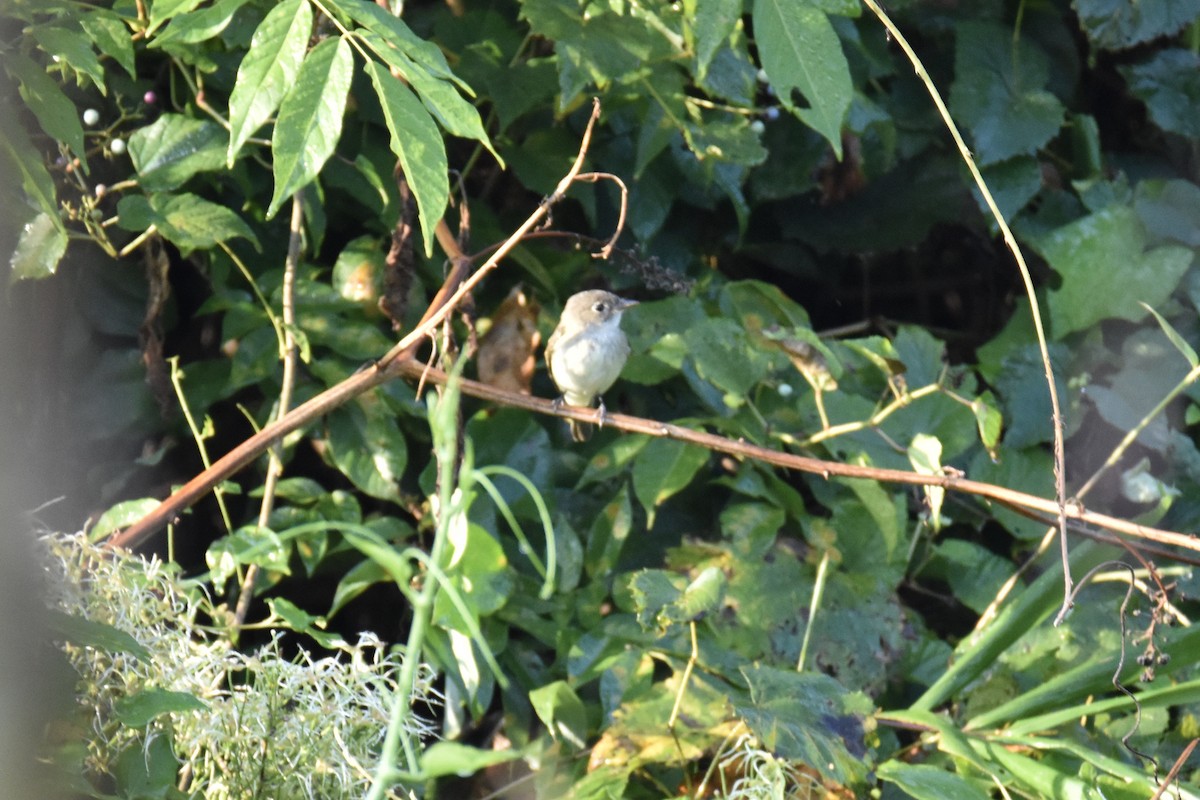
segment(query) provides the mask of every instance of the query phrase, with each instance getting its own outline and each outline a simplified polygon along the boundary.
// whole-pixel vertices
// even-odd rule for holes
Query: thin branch
[[[709,449],[827,478],[834,477],[857,478],[905,485],[934,486],[999,502],[1018,511],[1026,510],[1049,515],[1065,514],[1067,519],[1129,536],[1200,552],[1200,537],[1150,527],[1085,509],[1077,502],[1060,509],[1056,501],[992,484],[970,480],[955,474],[921,474],[902,470],[860,466],[782,452],[746,442],[655,420],[606,411],[603,421],[605,427],[662,438],[669,438]],[[600,423],[599,410],[557,405],[552,400],[522,395],[463,378],[458,381],[462,393],[498,404],[593,424]],[[410,360],[396,365],[395,370],[413,380],[424,374],[426,382],[444,384],[448,378],[444,372]]]
[[[919,58],[900,31],[875,0],[862,0],[875,14],[909,59],[917,74],[924,84],[953,139],[979,190],[994,218],[1017,264],[1031,308],[1033,322],[1041,356],[1052,407],[1054,466],[1055,485],[1058,504],[1058,526],[1065,587],[1063,604],[1055,620],[1056,625],[1061,623],[1069,609],[1072,588],[1067,537],[1067,508],[1065,482],[1065,450],[1061,409],[1038,302],[1030,273],[1022,252],[980,173],[973,158],[938,91]]]
[[[491,256],[470,278],[465,278],[471,262],[462,252],[444,220],[439,221],[434,233],[453,264],[450,274],[430,305],[420,323],[372,367],[354,374],[303,404],[247,439],[188,482],[133,525],[108,539],[107,546],[133,548],[195,503],[214,486],[251,463],[276,441],[310,423],[356,397],[400,375],[397,365],[407,364],[421,342],[445,319],[480,280],[539,222],[547,216],[550,206],[561,200],[581,170],[600,111],[600,103],[596,100],[575,162],[550,196],[544,199],[530,216]]]

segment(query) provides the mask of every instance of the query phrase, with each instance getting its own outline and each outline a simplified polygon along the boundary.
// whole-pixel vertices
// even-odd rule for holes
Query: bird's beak
[[[622,303],[619,310],[623,311],[631,307],[638,305],[639,303],[638,301],[621,298]]]

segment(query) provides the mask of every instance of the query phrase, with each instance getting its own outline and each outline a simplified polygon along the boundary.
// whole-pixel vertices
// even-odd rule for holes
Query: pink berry
[[[157,95],[153,90],[149,90],[144,93],[143,99],[144,103],[148,105],[153,105],[157,103]]]

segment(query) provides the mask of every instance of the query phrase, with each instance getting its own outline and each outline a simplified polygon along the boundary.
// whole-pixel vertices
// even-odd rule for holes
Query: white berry
[[[83,111],[82,119],[85,125],[92,126],[96,125],[100,119],[100,115],[97,110],[90,108]]]
[[[114,138],[110,144],[110,149],[112,153],[119,155],[125,152],[126,148],[126,144],[122,138]]]

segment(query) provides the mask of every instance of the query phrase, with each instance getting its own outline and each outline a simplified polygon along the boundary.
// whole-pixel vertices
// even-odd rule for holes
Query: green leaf
[[[88,532],[89,540],[96,541],[102,539],[139,520],[159,505],[160,501],[153,498],[143,498],[139,499],[123,501],[113,506],[103,513]]]
[[[107,94],[104,71],[88,38],[77,30],[56,26],[34,27],[32,33],[40,48],[58,62],[64,63],[80,75],[86,75],[103,95]]]
[[[174,753],[170,734],[147,737],[146,741],[135,739],[120,753],[112,770],[112,775],[116,782],[116,795],[122,798],[155,799],[172,797],[171,793],[175,790],[175,781],[180,765]]]
[[[700,469],[708,460],[708,451],[673,439],[658,438],[650,441],[634,461],[632,478],[635,494],[647,512],[647,528],[653,528],[657,507],[689,484]]]
[[[474,106],[463,98],[452,83],[431,73],[401,52],[380,43],[375,48],[391,66],[395,66],[416,90],[421,101],[443,128],[454,135],[479,141],[489,150],[503,169],[505,163],[493,146],[484,128],[478,112]]]
[[[172,18],[186,14],[196,8],[203,0],[154,0],[150,9],[150,29],[153,30]]]
[[[786,759],[800,761],[840,784],[857,784],[863,782],[871,765],[865,745],[864,715],[873,711],[871,700],[862,695],[849,693],[834,679],[818,673],[799,673],[762,666],[745,666],[740,669],[750,688],[750,701],[735,699],[735,711],[766,749]]]
[[[341,133],[346,102],[352,78],[354,61],[350,45],[346,39],[340,37],[323,40],[304,60],[294,85],[281,104],[272,144],[275,190],[266,214],[268,219],[274,216],[282,203],[313,180],[333,152]]]
[[[247,239],[258,247],[257,238],[247,224],[232,210],[189,193],[179,195],[157,194],[146,197],[130,195],[118,202],[119,224],[129,230],[143,230],[153,224],[163,236],[181,249],[185,254],[197,249],[206,249],[220,242],[239,237]]]
[[[424,40],[417,36],[400,17],[389,13],[377,4],[366,0],[331,0],[332,4],[343,11],[356,22],[423,67],[434,76],[455,82],[467,93],[471,93],[470,88],[456,76],[450,68],[440,48],[432,42]]]
[[[992,23],[963,22],[958,25],[955,66],[955,81],[951,88],[949,104],[953,114],[967,125],[972,135],[973,150],[981,167],[1017,156],[1034,154],[1057,134],[1063,122],[1066,111],[1057,98],[1044,89],[1050,76],[1049,62],[1044,53],[1029,37],[1022,37],[1015,48],[1010,30]]]
[[[437,741],[422,753],[420,759],[420,773],[423,778],[428,779],[452,775],[468,777],[487,767],[518,759],[523,755],[520,750],[513,748],[504,750],[482,749],[451,741]]]
[[[20,53],[9,51],[4,54],[3,66],[19,83],[19,92],[26,105],[35,115],[43,131],[52,138],[67,145],[75,155],[83,159],[86,150],[79,116],[80,112],[75,105],[63,92],[56,83],[42,68]]]
[[[81,617],[66,614],[49,608],[46,612],[49,627],[56,637],[84,647],[90,647],[114,653],[119,652],[127,653],[141,660],[149,662],[153,657],[148,649],[127,632],[108,624]]]
[[[926,475],[942,475],[941,457],[942,453],[942,442],[935,437],[918,432],[913,438],[907,450],[909,460],[916,473]],[[934,532],[939,532],[942,526],[941,511],[945,495],[945,488],[938,486],[923,486],[923,490],[929,510],[930,524]]]
[[[229,100],[230,138],[226,163],[231,166],[244,143],[275,112],[284,96],[295,84],[312,30],[312,12],[306,0],[285,0],[271,9],[256,29],[249,48],[238,69],[237,79]]]
[[[762,65],[783,105],[827,140],[840,161],[842,155],[841,132],[853,92],[849,68],[839,40],[825,13],[809,5],[783,0],[755,0],[753,13],[755,31]],[[809,104],[808,108],[797,107],[792,96],[793,90],[799,90]]]
[[[564,741],[576,748],[582,748],[586,746],[588,732],[587,711],[582,701],[575,692],[566,682],[559,680],[533,690],[528,695],[534,710],[556,740]]]
[[[20,175],[22,189],[35,208],[51,220],[65,237],[66,230],[60,218],[54,182],[44,164],[41,156],[31,143],[25,130],[19,122],[17,114],[11,112],[6,103],[0,103],[0,163],[5,167],[4,174],[8,176]]]
[[[472,523],[461,526],[462,535],[454,542],[447,563],[442,566],[469,610],[477,617],[493,614],[505,605],[514,586],[513,575],[502,546],[493,535],[478,525]],[[434,622],[439,626],[465,633],[470,632],[448,593],[439,591],[434,606]]]
[[[1110,207],[1057,229],[1034,242],[1036,249],[1062,277],[1062,286],[1049,294],[1047,303],[1054,337],[1059,340],[1072,332],[1087,329],[1102,319],[1119,318],[1134,321],[1142,319],[1146,313],[1139,301],[1155,307],[1162,305],[1172,293],[1194,258],[1191,249],[1170,245],[1144,251],[1145,232],[1134,211],[1127,207]]]
[[[684,0],[684,34],[694,54],[693,72],[697,81],[703,81],[707,73],[710,64],[719,47],[729,39],[733,32],[742,12],[742,0]]]
[[[10,258],[10,283],[27,279],[44,278],[54,274],[66,250],[68,238],[59,218],[45,213],[38,213],[33,219],[24,225],[15,248]]]
[[[407,447],[405,438],[395,419],[376,398],[370,397],[342,407],[331,413],[328,419],[329,455],[334,465],[361,490],[373,497],[395,501],[400,500],[398,483],[407,465]]]
[[[166,714],[179,714],[207,709],[207,704],[190,693],[160,689],[147,689],[128,696],[118,698],[114,706],[115,716],[123,725],[134,728],[143,728],[159,716]]]
[[[878,777],[886,782],[894,784],[909,796],[917,800],[944,800],[949,797],[958,800],[987,800],[991,795],[974,782],[941,768],[923,764],[909,764],[894,758],[881,764],[877,770]]]
[[[283,626],[300,633],[307,635],[323,647],[332,649],[344,643],[344,638],[339,634],[324,631],[327,621],[322,617],[309,614],[286,598],[267,598],[267,603],[273,617],[278,617],[282,622]]]
[[[1173,242],[1194,248],[1200,248],[1200,187],[1193,183],[1182,179],[1156,180],[1139,181],[1134,192],[1134,207],[1151,238],[1150,244]]]
[[[1142,0],[1136,3],[1125,0],[1077,0],[1073,4],[1083,29],[1094,46],[1104,49],[1122,49],[1163,36],[1173,34],[1194,21],[1200,10],[1200,0]]]
[[[132,78],[136,77],[135,57],[129,28],[119,16],[104,9],[94,8],[80,20],[81,27],[91,38],[101,52],[110,57]]]
[[[444,145],[435,123],[415,95],[400,81],[396,79],[379,63],[371,61],[366,66],[381,104],[389,132],[391,149],[399,159],[409,184],[417,200],[426,256],[433,254],[434,230],[444,213],[449,199],[448,164]]]
[[[168,44],[194,44],[207,41],[217,37],[227,28],[236,13],[248,0],[219,0],[209,7],[175,16],[165,30],[150,41],[150,47],[162,47]]]
[[[1163,332],[1171,343],[1188,362],[1192,368],[1196,368],[1200,361],[1195,351],[1176,329],[1152,307],[1142,302],[1141,305],[1154,316]]]
[[[153,123],[134,132],[129,139],[128,152],[139,177],[139,184],[148,191],[168,191],[178,187],[199,172],[218,170],[224,167],[224,147],[225,133],[220,126],[210,121],[198,119],[179,114],[165,114]]]
[[[391,576],[383,566],[372,560],[366,560],[347,571],[339,581],[327,616],[332,617],[337,613],[347,604],[360,595],[373,585],[392,581]]]
[[[1200,114],[1196,113],[1200,105],[1200,55],[1191,51],[1180,49],[1161,50],[1144,63],[1118,68],[1128,81],[1131,92],[1145,103],[1151,120],[1161,129],[1190,138],[1200,138]]]
[[[724,404],[731,409],[740,407],[753,388],[765,376],[769,363],[768,356],[761,350],[750,345],[744,329],[731,319],[716,316],[685,328],[683,335],[686,351],[699,376],[724,392]]]

